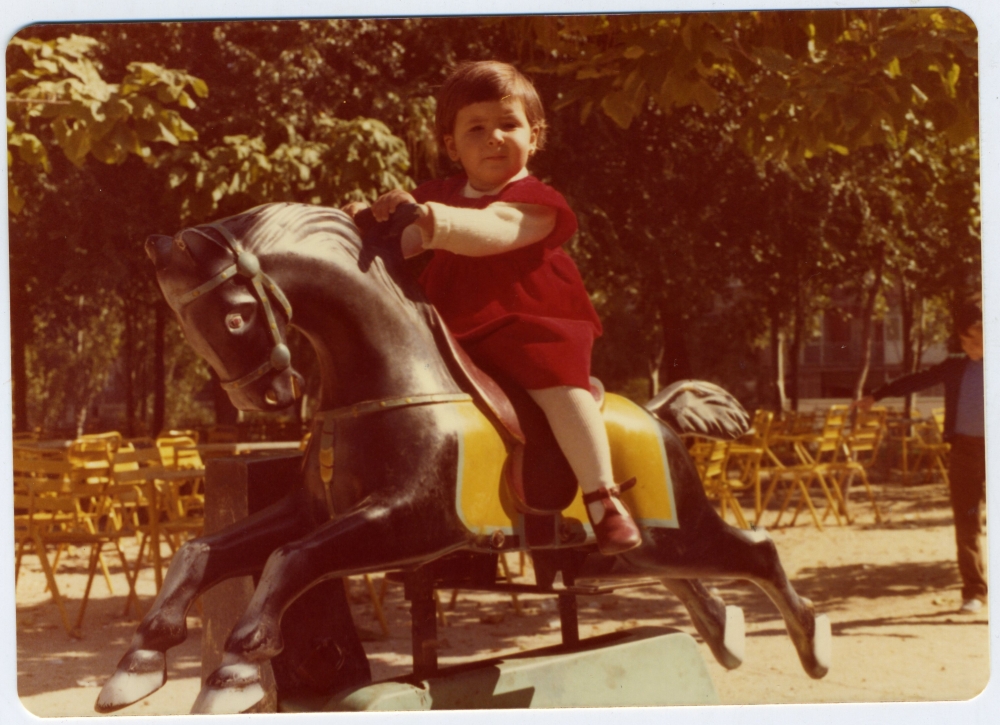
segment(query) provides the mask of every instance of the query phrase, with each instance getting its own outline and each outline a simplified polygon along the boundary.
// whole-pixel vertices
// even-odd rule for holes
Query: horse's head
[[[158,283],[168,303],[176,314],[188,342],[214,368],[234,405],[241,410],[275,410],[286,407],[299,398],[303,377],[292,368],[285,336],[292,310],[279,287],[262,271],[259,258],[237,240],[226,221],[182,230],[173,237],[153,236],[146,241],[146,251],[155,265]],[[240,224],[237,218],[231,226],[239,230]]]

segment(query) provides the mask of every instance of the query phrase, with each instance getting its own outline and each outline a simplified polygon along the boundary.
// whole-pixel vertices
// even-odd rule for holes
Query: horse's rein
[[[278,327],[272,306],[268,297],[268,292],[284,310],[289,323],[292,317],[292,308],[287,298],[274,281],[262,271],[257,256],[243,249],[231,232],[218,222],[205,225],[218,231],[228,243],[236,261],[203,284],[181,296],[177,302],[183,307],[232,278],[238,275],[250,281],[263,308],[274,344],[268,360],[246,375],[234,380],[220,383],[225,391],[242,389],[272,371],[281,372],[290,366],[291,354]],[[217,242],[195,226],[190,229],[213,242]]]

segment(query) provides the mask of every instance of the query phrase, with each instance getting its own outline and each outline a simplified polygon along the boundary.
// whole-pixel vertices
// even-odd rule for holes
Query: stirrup
[[[636,485],[636,479],[634,477],[621,484],[601,488],[584,495],[583,500],[601,553],[607,555],[616,555],[638,547],[641,543],[641,535],[636,524],[624,503],[620,501],[620,493]],[[605,512],[600,522],[595,525],[588,504],[599,501],[602,503]],[[617,499],[626,512],[622,514],[612,502],[612,498]]]

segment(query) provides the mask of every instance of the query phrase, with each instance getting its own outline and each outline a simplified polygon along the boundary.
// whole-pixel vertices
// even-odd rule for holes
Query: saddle
[[[489,375],[474,363],[448,329],[436,309],[428,305],[428,321],[452,374],[463,388],[485,407],[509,449],[504,474],[513,503],[520,512],[530,514],[550,514],[562,511],[572,503],[578,488],[576,477],[555,438],[544,413],[521,386],[494,370]],[[603,389],[597,384],[592,389],[599,401],[603,396]]]

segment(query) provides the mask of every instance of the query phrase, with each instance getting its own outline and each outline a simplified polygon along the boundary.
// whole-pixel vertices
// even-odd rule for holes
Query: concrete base
[[[695,640],[687,634],[673,630],[647,627],[591,638],[569,647],[562,645],[525,652],[508,657],[487,660],[441,669],[436,676],[417,682],[405,677],[343,691],[325,700],[283,699],[278,710],[285,712],[336,711],[419,711],[449,709],[473,709],[650,706],[719,704],[719,700]]]

